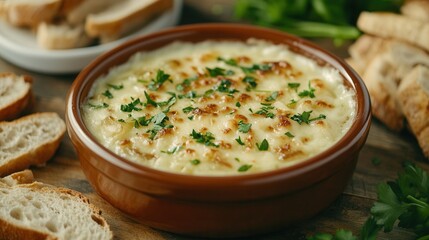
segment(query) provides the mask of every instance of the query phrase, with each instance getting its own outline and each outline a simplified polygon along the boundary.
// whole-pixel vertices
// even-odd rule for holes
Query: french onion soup
[[[349,129],[356,114],[355,92],[344,85],[344,79],[338,71],[329,66],[320,66],[313,60],[290,50],[288,46],[250,38],[247,42],[231,41],[207,41],[196,43],[176,42],[152,51],[137,53],[126,63],[112,69],[108,74],[97,79],[82,110],[85,125],[101,144],[122,157],[151,168],[176,173],[211,176],[216,175],[235,175],[268,171],[292,165],[305,160],[323,151],[337,142]]]

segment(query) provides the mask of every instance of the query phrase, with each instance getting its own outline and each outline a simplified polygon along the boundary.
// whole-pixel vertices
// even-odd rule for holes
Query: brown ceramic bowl
[[[351,68],[336,56],[307,41],[285,33],[253,26],[221,24],[201,24],[178,27],[170,29],[132,40],[100,56],[80,73],[71,87],[67,101],[66,117],[68,132],[75,147],[83,169],[90,183],[101,196],[115,207],[144,224],[155,228],[186,235],[210,237],[232,237],[253,235],[281,229],[290,224],[310,218],[328,206],[342,193],[353,173],[358,157],[359,152],[366,140],[370,125],[370,99],[363,82]],[[138,51],[150,51],[177,40],[197,42],[209,39],[230,39],[243,41],[249,38],[266,39],[274,43],[289,45],[292,50],[338,69],[345,79],[345,84],[355,90],[357,98],[357,114],[350,129],[341,140],[333,146],[308,160],[286,168],[261,173],[237,176],[217,177],[193,176],[163,172],[140,165],[118,156],[99,144],[85,126],[81,114],[81,106],[85,100],[92,85],[97,77],[107,73],[110,68],[124,63],[133,54]]]

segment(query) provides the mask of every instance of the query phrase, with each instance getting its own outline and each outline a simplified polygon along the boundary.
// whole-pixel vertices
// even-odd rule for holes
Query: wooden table
[[[402,161],[411,160],[424,169],[429,170],[429,165],[421,152],[415,139],[408,132],[394,133],[385,128],[381,123],[374,119],[368,139],[360,155],[358,164],[352,179],[345,191],[331,206],[317,216],[305,222],[290,227],[281,232],[253,238],[251,239],[289,239],[298,240],[316,232],[325,232],[334,233],[336,229],[343,228],[351,230],[356,234],[368,216],[370,208],[377,197],[376,192],[377,184],[396,178],[398,172],[402,170]],[[39,181],[58,186],[74,189],[83,193],[96,205],[102,209],[105,217],[110,224],[116,239],[149,239],[184,240],[188,238],[152,229],[133,221],[111,206],[97,195],[87,181],[81,169],[73,147],[67,135],[54,158],[49,161],[45,167],[33,167],[35,178]],[[66,94],[72,82],[76,75],[48,75],[28,71],[0,59],[0,71],[10,71],[20,74],[27,74],[34,77],[34,90],[36,97],[34,112],[54,111],[64,116]],[[186,0],[181,24],[231,19],[231,1],[227,0],[208,1]],[[379,239],[414,239],[413,234],[409,231],[397,227],[390,234],[379,233]],[[318,41],[314,41],[342,57],[347,56],[347,45],[337,48],[333,47],[330,41]],[[374,157],[382,161],[377,166],[373,162]]]

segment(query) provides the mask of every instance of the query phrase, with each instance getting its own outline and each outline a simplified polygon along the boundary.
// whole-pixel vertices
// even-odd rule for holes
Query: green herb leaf
[[[238,172],[245,172],[249,170],[252,166],[253,165],[246,164],[244,165],[243,165],[238,168]]]
[[[271,69],[271,65],[267,64],[254,64],[250,67],[246,67],[242,66],[240,67],[244,73],[249,74],[249,73],[253,73],[258,70],[265,71],[267,71]]]
[[[269,102],[274,101],[276,100],[278,96],[278,92],[276,91],[274,92],[270,95],[270,96],[265,99],[265,101]]]
[[[176,146],[166,151],[162,151],[160,152],[166,153],[170,155],[174,154],[174,153],[179,151],[181,148],[181,146]]]
[[[217,67],[213,68],[210,68],[206,67],[206,69],[210,77],[225,76],[229,75],[233,75],[234,73],[234,72],[230,70],[226,71],[225,69]]]
[[[124,88],[123,84],[119,85],[107,84],[107,86],[113,88],[115,90],[120,90]]]
[[[181,110],[185,113],[189,113],[198,108],[195,107],[189,106],[184,108]]]
[[[315,98],[315,93],[314,95],[315,89],[311,87],[311,81],[308,82],[308,88],[310,89],[306,90],[302,90],[304,91],[298,93],[298,96],[302,98],[305,97]]]
[[[244,123],[241,119],[238,123],[238,128],[239,132],[246,133],[248,133],[252,125],[253,124],[247,123],[248,124]]]
[[[262,115],[268,118],[274,118],[275,116],[275,114],[269,111],[274,109],[274,107],[269,104],[262,104],[262,103],[260,104],[264,106],[259,110],[255,112],[255,113],[259,115]]]
[[[292,133],[288,131],[289,132],[287,132],[284,134],[290,138],[296,137],[292,134]]]
[[[146,101],[145,106],[150,105],[155,106],[153,107],[158,107],[158,103],[153,100],[145,90],[144,93],[144,94],[146,98]]]
[[[252,89],[255,89],[257,87],[257,83],[255,78],[251,76],[245,76],[242,81],[246,83],[247,85],[246,90],[249,91]]]
[[[238,66],[237,61],[233,59],[225,59],[221,57],[218,57],[217,60],[220,61],[221,61],[228,65],[233,66]]]
[[[292,100],[291,98],[290,103],[287,104],[288,107],[294,107],[296,105],[297,101],[293,99]]]
[[[193,165],[198,165],[202,162],[198,159],[194,159],[189,162]]]
[[[90,103],[87,104],[92,108],[96,109],[100,109],[109,107],[110,106],[106,103],[103,103],[99,105],[95,105]]]
[[[168,120],[168,118],[165,113],[161,112],[157,114],[152,118],[152,122],[157,125],[163,125],[164,121]]]
[[[245,145],[244,141],[243,143],[242,141],[240,135],[239,137],[234,140],[238,142],[237,143],[241,145]]]
[[[241,103],[240,102],[236,102],[235,106],[236,104],[236,107],[241,107]]]
[[[301,83],[288,83],[288,87],[295,90],[296,92],[298,88],[299,88],[300,84]]]
[[[321,113],[318,117],[312,118],[310,118],[312,111],[305,111],[301,114],[299,114],[299,113],[292,116],[291,119],[297,122],[301,125],[302,123],[311,124],[309,123],[316,120],[325,119],[326,119],[326,116],[322,114]]]
[[[261,144],[256,143],[257,148],[261,151],[267,151],[269,147],[269,144],[267,140],[265,138],[261,143]]]
[[[106,91],[102,93],[102,95],[107,97],[108,99],[112,99],[113,97],[113,96],[109,90],[106,90]]]
[[[165,73],[163,70],[159,69],[158,69],[157,73],[156,78],[151,80],[151,82],[148,86],[149,89],[153,91],[158,90],[164,83],[164,82],[168,81],[172,82],[171,78],[170,80],[170,75]]]
[[[220,146],[214,143],[213,144],[213,140],[215,140],[215,138],[213,134],[209,132],[207,132],[204,134],[197,132],[194,130],[191,131],[193,132],[189,135],[194,139],[197,141],[195,142],[201,143],[207,146],[210,146],[218,147]]]
[[[183,82],[177,85],[176,86],[176,90],[181,91],[181,92],[185,90],[185,88],[190,86],[191,82],[198,80],[198,76],[193,76],[195,77],[186,78],[188,79],[183,80]]]
[[[232,94],[238,92],[238,90],[234,89],[230,89],[231,83],[232,85],[231,81],[227,80],[228,79],[224,79],[222,80],[221,80],[220,84],[215,87],[215,91],[216,90],[220,92]]]
[[[122,105],[120,107],[121,111],[125,112],[140,111],[143,109],[137,107],[138,105],[142,105],[142,103],[138,97],[137,99],[131,98],[132,100],[133,101],[128,104]]]

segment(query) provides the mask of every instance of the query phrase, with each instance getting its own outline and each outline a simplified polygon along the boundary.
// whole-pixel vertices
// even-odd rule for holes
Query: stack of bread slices
[[[173,0],[124,0],[120,1],[110,0],[0,0],[0,17],[13,26],[30,28],[35,30],[38,45],[43,48],[50,49],[64,49],[84,47],[97,42],[102,43],[113,41],[141,27],[150,20],[167,10],[173,7]]]
[[[376,12],[362,12],[358,19],[358,26],[364,33],[349,49],[350,58],[346,61],[359,73],[366,84],[371,97],[373,115],[389,128],[395,131],[400,131],[408,126],[416,137],[425,156],[429,158],[429,1],[424,0],[408,1],[402,6],[400,14]]]
[[[32,166],[43,166],[53,157],[64,135],[66,130],[64,121],[55,112],[47,112],[35,113],[23,116],[27,112],[31,111],[32,95],[32,78],[28,76],[19,76],[12,73],[0,73],[0,239],[16,240],[47,239],[112,239],[112,233],[108,224],[101,216],[101,211],[89,202],[87,198],[80,193],[69,189],[43,184],[34,180],[32,172],[26,168]]]

